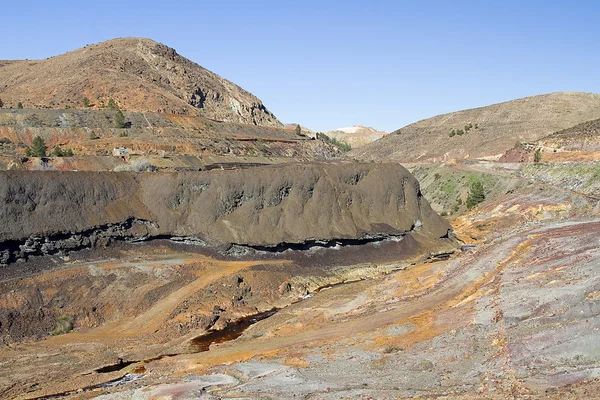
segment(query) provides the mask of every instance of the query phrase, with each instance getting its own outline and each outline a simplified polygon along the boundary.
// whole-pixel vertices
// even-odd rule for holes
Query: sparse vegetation
[[[345,152],[346,152],[351,150],[351,146],[349,144],[345,143],[342,142],[334,138],[331,138],[327,135],[323,133],[318,133],[318,137],[326,142],[335,146],[341,150]]]
[[[542,155],[541,151],[539,148],[535,150],[534,155],[534,161],[535,163],[539,163],[541,161]]]
[[[86,97],[85,96],[82,100],[83,106],[87,108],[90,107],[90,102],[88,98]]]
[[[67,333],[73,330],[73,321],[71,317],[63,315],[64,316],[59,316],[56,320],[56,327],[50,334],[53,336],[55,336]]]
[[[126,132],[122,132],[118,135],[121,137],[128,137],[128,133]]]
[[[404,350],[402,347],[394,345],[389,345],[391,346],[386,346],[383,350],[383,352],[384,354],[388,354],[400,352]]]
[[[27,147],[25,150],[25,155],[29,157],[45,157],[46,155],[47,147],[44,141],[40,136],[37,136],[33,139],[31,147]]]
[[[89,138],[90,140],[94,140],[99,139],[98,135],[97,137],[94,131],[93,130],[90,134]]]

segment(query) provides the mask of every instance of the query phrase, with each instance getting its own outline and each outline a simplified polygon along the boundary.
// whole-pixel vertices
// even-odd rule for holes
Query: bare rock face
[[[0,197],[3,205],[0,209],[0,260],[4,264],[33,255],[68,253],[73,250],[107,244],[113,240],[144,240],[157,237],[193,240],[225,251],[234,245],[252,248],[273,249],[284,245],[351,240],[373,240],[414,234],[432,243],[449,234],[450,225],[435,213],[421,194],[418,182],[400,165],[347,164],[342,165],[290,165],[282,167],[260,167],[242,170],[184,173],[124,173],[11,171],[0,172]]]
[[[19,101],[27,108],[49,107],[54,108],[88,108],[81,103],[85,96],[90,100],[89,108],[100,109],[112,99],[122,108],[129,111],[156,112],[190,115],[199,115],[222,121],[267,126],[281,127],[282,125],[258,98],[234,84],[178,54],[174,49],[148,39],[138,38],[122,38],[96,44],[44,60],[28,61],[0,62],[0,80],[4,83],[0,89],[0,96],[8,107],[16,107]]]

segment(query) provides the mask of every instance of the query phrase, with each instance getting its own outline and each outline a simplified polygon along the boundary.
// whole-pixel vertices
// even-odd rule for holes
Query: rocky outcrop
[[[418,182],[400,165],[345,164],[341,165],[295,165],[251,168],[242,170],[183,173],[126,173],[8,171],[0,173],[0,250],[3,264],[34,255],[67,253],[72,250],[106,244],[113,240],[145,240],[155,238],[188,238],[226,252],[234,245],[260,249],[264,251],[275,250],[286,244],[327,243],[332,241],[382,239],[414,234],[425,240],[436,241],[449,234],[450,225],[435,213],[421,194]]]
[[[148,39],[138,38],[121,38],[89,46],[61,55],[43,60],[0,63],[0,81],[4,82],[0,90],[0,95],[7,107],[16,107],[19,101],[27,108],[88,108],[82,101],[85,96],[89,99],[89,108],[100,109],[112,99],[122,108],[129,111],[158,112],[189,115],[200,115],[221,121],[276,127],[283,126],[258,98],[231,82],[181,56],[172,48]]]

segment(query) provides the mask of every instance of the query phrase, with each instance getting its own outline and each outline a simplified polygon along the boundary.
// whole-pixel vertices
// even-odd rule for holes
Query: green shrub
[[[110,110],[118,110],[119,108],[116,104],[112,98],[110,98],[108,102],[107,108]]]
[[[23,109],[24,108],[22,102],[19,101],[17,105],[18,110],[19,109]]]
[[[33,139],[31,147],[27,147],[25,151],[25,155],[29,157],[44,157],[46,156],[47,146],[46,147],[44,140],[39,136],[37,136]]]
[[[83,106],[87,108],[88,107],[90,107],[90,102],[88,98],[86,97],[85,96],[82,100]]]
[[[449,133],[449,137],[454,137],[456,135],[456,131],[454,129]]]
[[[535,163],[539,163],[541,161],[542,155],[541,151],[540,149],[536,149],[534,153],[534,161]]]
[[[121,137],[128,137],[128,133],[126,132],[122,132],[118,135]]]
[[[98,139],[98,138],[95,133],[95,132],[92,131],[90,134],[89,138],[90,140],[94,140]]]
[[[70,316],[66,316],[62,315],[64,316],[59,316],[56,320],[56,327],[50,334],[53,336],[55,336],[67,333],[73,330],[73,321],[71,317]]]
[[[126,127],[125,118],[121,110],[119,109],[117,109],[115,114],[114,123],[116,128],[124,128]]]
[[[471,184],[466,203],[466,205],[469,210],[471,209],[486,199],[485,198],[483,182],[476,180]]]
[[[58,145],[56,146],[55,146],[51,154],[54,157],[71,157],[74,155],[72,149],[68,148],[70,149],[62,150]]]
[[[456,132],[457,135],[462,136],[464,133],[465,132],[461,129],[458,129]]]
[[[0,107],[1,109],[4,105],[3,101],[2,100],[1,98],[0,101]]]
[[[55,146],[51,154],[54,157],[62,157],[64,154],[60,147],[59,146]]]
[[[296,125],[295,131],[296,135],[301,135],[301,129],[300,125]]]
[[[348,144],[340,141],[334,138],[331,138],[327,135],[323,133],[318,133],[318,137],[327,143],[331,144],[343,151],[346,152],[351,150],[351,146]]]

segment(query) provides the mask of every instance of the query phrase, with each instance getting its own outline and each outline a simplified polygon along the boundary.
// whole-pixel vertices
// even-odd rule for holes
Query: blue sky
[[[314,130],[324,131],[356,124],[392,131],[412,122],[439,114],[537,94],[559,91],[600,92],[598,39],[600,35],[600,2],[596,1],[377,1],[236,1],[102,1],[53,1],[5,2],[2,7],[0,59],[44,58],[108,39],[128,36],[147,37],[175,48],[179,53],[252,92],[283,122],[298,122]]]

